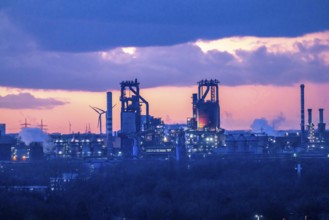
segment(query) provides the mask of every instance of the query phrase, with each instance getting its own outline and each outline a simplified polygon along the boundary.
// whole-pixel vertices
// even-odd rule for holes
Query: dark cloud
[[[118,48],[102,52],[75,53],[65,52],[54,52],[42,50],[32,37],[13,25],[7,16],[0,14],[0,86],[21,88],[44,89],[80,90],[89,91],[104,91],[108,89],[118,89],[120,81],[138,78],[142,82],[141,87],[172,86],[188,86],[193,85],[202,78],[218,78],[222,84],[231,86],[240,85],[291,85],[303,81],[319,83],[329,82],[329,65],[322,54],[329,54],[329,40],[307,40],[296,43],[294,51],[271,52],[266,46],[261,46],[253,50],[239,50],[234,54],[214,50],[203,53],[200,48],[193,44],[188,43],[171,46],[137,48],[134,54],[129,54]]]
[[[306,0],[296,0],[286,1],[268,0],[264,1],[256,0],[185,0],[181,1],[159,0],[152,1],[144,0],[133,1],[129,0],[55,0],[51,1],[37,0],[4,0],[0,8],[5,13],[23,30],[34,37],[43,49],[59,51],[93,51],[104,50],[121,46],[157,46],[172,45],[193,41],[197,39],[215,39],[232,36],[296,36],[329,29],[329,1],[325,0],[310,1]]]
[[[29,93],[22,93],[18,94],[13,94],[4,96],[0,96],[0,108],[13,109],[51,109],[57,106],[67,104],[67,102],[60,101],[52,98],[46,98],[48,99],[41,98],[37,98],[32,95]]]

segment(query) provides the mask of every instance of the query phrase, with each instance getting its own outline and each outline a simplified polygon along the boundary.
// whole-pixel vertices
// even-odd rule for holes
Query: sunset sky
[[[114,115],[114,130],[120,129],[119,83],[124,80],[132,80],[136,78],[140,81],[141,95],[150,102],[150,114],[161,118],[167,123],[185,123],[192,113],[191,104],[191,95],[197,91],[196,83],[202,79],[218,79],[220,83],[221,126],[226,129],[249,129],[253,121],[258,118],[266,118],[271,125],[274,120],[276,129],[299,129],[300,113],[299,83],[305,83],[306,108],[313,108],[314,123],[318,124],[318,108],[324,108],[325,122],[329,122],[329,1],[323,0],[312,1],[304,0],[281,1],[239,0],[202,0],[177,1],[159,0],[155,1],[135,0],[93,0],[73,1],[59,0],[50,1],[32,0],[5,0],[0,2],[0,123],[6,123],[8,133],[18,132],[25,119],[33,126],[37,126],[41,120],[48,126],[48,132],[58,132],[69,133],[69,122],[74,132],[83,132],[89,123],[93,132],[98,132],[97,123],[97,115],[88,105],[106,109],[106,91],[113,91]]]

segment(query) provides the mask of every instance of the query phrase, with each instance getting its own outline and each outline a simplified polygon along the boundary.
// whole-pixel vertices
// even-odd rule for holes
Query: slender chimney
[[[324,122],[323,114],[324,110],[325,109],[321,108],[319,110],[319,120],[318,127],[318,131],[320,135],[320,139],[322,137],[324,137],[326,128],[326,124]]]
[[[111,157],[113,153],[113,137],[112,120],[112,92],[107,92],[107,102],[106,119],[106,131],[107,147],[107,151],[108,157]]]
[[[308,125],[311,125],[312,123],[312,109],[308,109]]]
[[[301,103],[301,143],[302,147],[304,147],[305,135],[305,119],[304,112],[305,114],[304,103],[304,88],[305,88],[304,84],[301,84],[300,87]]]
[[[319,111],[319,123],[324,123],[323,117],[323,113],[324,109],[322,108],[320,108]]]
[[[198,94],[194,93],[192,96],[192,101],[193,99],[192,105],[193,109],[192,110],[193,118],[196,118],[197,116],[197,106],[198,98]]]
[[[112,128],[112,92],[107,92],[107,104],[106,121],[106,132],[107,136],[112,136],[113,129]]]

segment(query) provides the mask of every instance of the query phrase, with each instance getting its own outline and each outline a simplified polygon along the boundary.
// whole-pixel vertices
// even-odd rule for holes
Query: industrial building
[[[125,81],[121,82],[121,94],[120,98],[121,104],[121,130],[119,135],[121,139],[121,150],[124,157],[128,158],[137,157],[138,152],[140,145],[140,135],[142,127],[141,120],[141,103],[145,104],[146,112],[146,123],[145,127],[147,128],[149,121],[149,107],[148,103],[140,94],[139,82],[135,79],[134,81]]]
[[[309,152],[315,152],[320,153],[322,152],[327,153],[329,150],[329,134],[326,130],[326,125],[324,122],[324,109],[322,108],[319,109],[318,125],[316,130],[315,124],[313,122],[313,112],[311,108],[307,109],[308,121],[307,125],[305,125],[305,85],[301,83],[300,87],[301,107],[301,135],[300,146],[304,151]]]
[[[185,133],[185,146],[188,157],[197,156],[203,156],[203,157],[214,154],[219,147],[224,146],[224,129],[220,128],[220,116],[219,93],[218,88],[219,80],[202,80],[198,82],[198,93],[192,95],[192,117],[187,119],[187,124],[188,128]]]
[[[324,149],[328,147],[328,133],[326,133],[326,128],[325,130],[326,125],[324,122],[324,118],[323,113],[324,109],[320,108],[319,111],[319,122],[317,128],[316,130],[316,128],[312,118],[312,109],[308,109],[308,115],[307,134],[306,138],[307,146],[308,147],[306,147],[308,151],[312,151]]]
[[[146,99],[143,98],[140,93],[140,84],[137,79],[130,81],[124,81],[120,82],[121,90],[120,100],[121,104],[121,130],[118,136],[121,138],[121,147],[120,152],[124,158],[142,158],[159,157],[168,158],[175,153],[173,144],[167,141],[164,131],[164,124],[161,119],[150,116],[149,111],[149,104]],[[142,115],[142,106],[145,106],[145,115]]]
[[[11,159],[11,150],[14,145],[15,145],[16,141],[16,140],[14,137],[6,135],[6,125],[4,124],[0,124],[0,160],[4,160],[7,161]]]
[[[60,134],[50,135],[52,139],[53,144],[52,155],[58,158],[92,158],[90,157],[99,158],[103,158],[107,157],[107,148],[105,144],[105,139],[106,141],[105,135],[88,133],[84,134],[76,133],[78,134],[68,134],[64,135]]]
[[[120,98],[121,108],[121,130],[113,133],[112,122],[112,111],[113,107],[112,92],[106,92],[106,111],[93,107],[92,108],[99,113],[99,124],[101,125],[101,115],[106,113],[106,134],[103,134],[100,126],[100,134],[93,134],[89,132],[82,134],[78,133],[66,134],[50,134],[49,143],[33,142],[27,146],[16,136],[6,135],[6,124],[0,124],[0,160],[14,160],[19,161],[44,159],[44,148],[48,147],[47,158],[65,158],[69,159],[78,158],[82,159],[95,158],[111,159],[115,158],[130,159],[147,159],[151,158],[172,159],[196,158],[228,154],[237,155],[293,155],[298,154],[329,155],[329,133],[326,129],[326,124],[324,120],[324,108],[318,109],[318,117],[317,126],[313,119],[313,112],[312,108],[307,108],[307,120],[305,124],[305,84],[300,84],[300,130],[292,131],[277,131],[277,135],[271,136],[263,132],[257,133],[249,131],[225,131],[221,126],[219,95],[219,81],[215,79],[198,81],[198,92],[192,95],[192,115],[184,125],[165,125],[162,119],[151,116],[149,103],[141,94],[140,83],[136,80],[120,82],[121,90]]]

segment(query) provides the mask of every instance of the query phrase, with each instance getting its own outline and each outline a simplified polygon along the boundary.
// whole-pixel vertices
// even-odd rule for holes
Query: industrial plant
[[[77,159],[102,159],[106,161],[121,159],[133,159],[138,160],[143,159],[186,160],[201,158],[221,156],[252,156],[275,157],[297,157],[310,156],[329,157],[329,133],[326,129],[326,125],[324,121],[324,108],[318,109],[318,119],[317,127],[313,119],[313,112],[311,108],[307,109],[307,123],[305,123],[305,86],[300,84],[300,130],[277,131],[275,135],[264,132],[240,131],[228,131],[221,127],[219,91],[219,81],[215,79],[206,79],[199,81],[197,91],[191,95],[191,102],[192,116],[188,117],[185,125],[174,126],[165,124],[161,118],[150,115],[151,104],[143,97],[139,81],[135,79],[120,82],[120,100],[121,107],[120,120],[121,130],[113,132],[113,116],[112,110],[115,106],[112,101],[112,92],[108,91],[106,95],[106,110],[91,106],[91,110],[95,111],[98,115],[99,134],[92,134],[87,128],[85,133],[75,133],[63,134],[57,133],[47,134],[43,131],[45,126],[42,121],[38,136],[33,136],[34,128],[29,128],[26,120],[21,133],[6,135],[6,124],[0,124],[0,160],[25,161],[56,158]],[[103,134],[102,119],[105,114],[106,120],[106,132]],[[24,136],[29,135],[35,139],[26,141]]]
[[[222,127],[221,122],[219,81],[215,79],[200,80],[197,84],[197,91],[191,95],[191,115],[184,124],[165,124],[161,118],[151,115],[152,105],[143,95],[142,84],[136,79],[120,82],[120,99],[113,102],[111,91],[106,92],[106,109],[93,106],[86,106],[94,115],[97,120],[99,131],[93,134],[87,124],[85,132],[73,133],[69,122],[69,134],[54,133],[48,134],[43,120],[37,127],[32,127],[26,119],[19,134],[6,134],[6,124],[0,124],[0,172],[1,176],[0,191],[5,197],[4,201],[14,201],[13,206],[26,207],[26,203],[31,204],[31,210],[38,206],[49,208],[49,213],[66,213],[65,219],[81,219],[80,214],[86,210],[94,215],[93,219],[157,219],[159,215],[165,219],[201,219],[221,208],[220,212],[209,219],[235,219],[238,213],[242,212],[240,219],[259,219],[276,216],[280,219],[287,215],[291,219],[303,219],[310,214],[328,219],[328,209],[318,209],[313,213],[314,207],[327,207],[324,193],[327,189],[326,173],[329,160],[329,133],[326,129],[323,108],[318,109],[318,116],[314,121],[312,108],[305,109],[305,85],[300,85],[300,129],[269,132],[265,130],[228,130]],[[120,130],[114,131],[112,124],[115,119],[112,110],[120,100]],[[196,217],[200,209],[193,212],[197,203],[204,204],[204,213]],[[264,202],[263,197],[272,202],[277,200],[277,204]],[[105,116],[107,128],[102,127]],[[29,212],[21,209],[22,216]],[[79,213],[72,217],[69,213]],[[305,203],[309,208],[304,211]],[[42,215],[41,219],[50,219]],[[210,212],[208,207],[215,207]],[[13,209],[13,217],[17,209]],[[196,202],[190,198],[197,198]],[[146,213],[153,213],[152,217]]]

